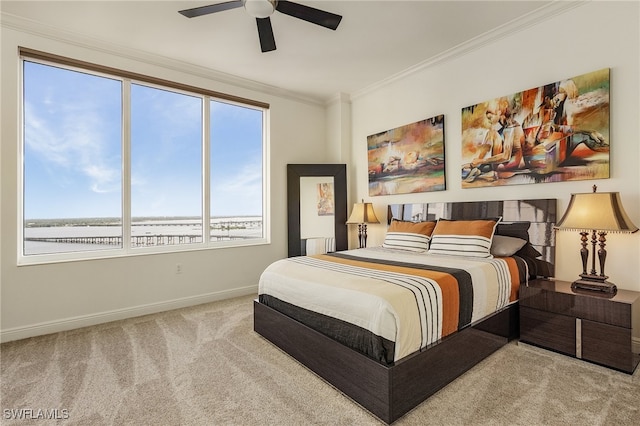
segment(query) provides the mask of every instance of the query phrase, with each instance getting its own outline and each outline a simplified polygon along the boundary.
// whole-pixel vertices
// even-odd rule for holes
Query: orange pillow
[[[393,219],[387,231],[390,232],[394,232],[411,233],[420,234],[428,236],[432,236],[431,235],[436,225],[436,221],[418,222],[402,221]]]

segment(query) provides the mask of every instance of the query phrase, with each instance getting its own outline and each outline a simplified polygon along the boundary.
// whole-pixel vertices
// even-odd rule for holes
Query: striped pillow
[[[497,224],[500,220],[460,220],[456,221],[440,219],[437,224],[432,234],[430,246],[428,253],[430,254],[449,255],[484,258],[491,258],[494,256],[490,252],[493,237]]]
[[[417,252],[425,252],[429,247],[430,236],[436,224],[436,221],[422,222],[417,222],[401,221],[394,219],[390,225],[383,244],[383,248],[389,248]]]
[[[385,239],[382,245],[385,248],[417,252],[426,252],[429,246],[430,237],[423,234],[404,232],[387,232]]]

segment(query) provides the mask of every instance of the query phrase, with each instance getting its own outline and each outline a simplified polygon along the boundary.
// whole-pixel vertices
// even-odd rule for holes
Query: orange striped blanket
[[[514,258],[483,259],[451,256],[437,256],[420,253],[403,252],[376,247],[321,255],[283,259],[272,264],[261,275],[259,286],[260,301],[383,363],[394,362],[501,309],[516,300],[520,279],[519,268],[526,268],[526,264]]]

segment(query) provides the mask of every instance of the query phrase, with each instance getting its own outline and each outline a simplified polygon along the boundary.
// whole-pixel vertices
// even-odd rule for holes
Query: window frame
[[[263,245],[270,244],[269,168],[270,116],[269,104],[157,78],[20,47],[19,52],[19,135],[18,163],[19,167],[18,186],[17,227],[18,233],[17,266],[125,257]],[[122,247],[118,248],[28,255],[24,253],[25,221],[24,213],[25,181],[24,176],[25,168],[24,65],[25,61],[122,81],[122,89],[121,182],[121,205]],[[198,243],[140,247],[132,247],[130,243],[132,231],[131,200],[131,84],[138,84],[158,89],[200,98],[202,103],[201,194],[202,242]],[[212,101],[253,109],[262,112],[262,238],[214,241],[210,240],[210,224],[211,170],[210,109]]]

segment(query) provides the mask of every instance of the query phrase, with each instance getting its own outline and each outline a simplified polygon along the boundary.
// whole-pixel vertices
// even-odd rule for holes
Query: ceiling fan
[[[329,29],[336,30],[342,18],[342,16],[290,1],[280,0],[234,0],[226,2],[179,11],[179,13],[189,18],[196,17],[227,10],[242,7],[252,16],[256,18],[257,26],[260,42],[262,52],[266,52],[276,50],[275,40],[271,24],[270,17],[276,10],[287,15],[307,21],[324,27]]]

